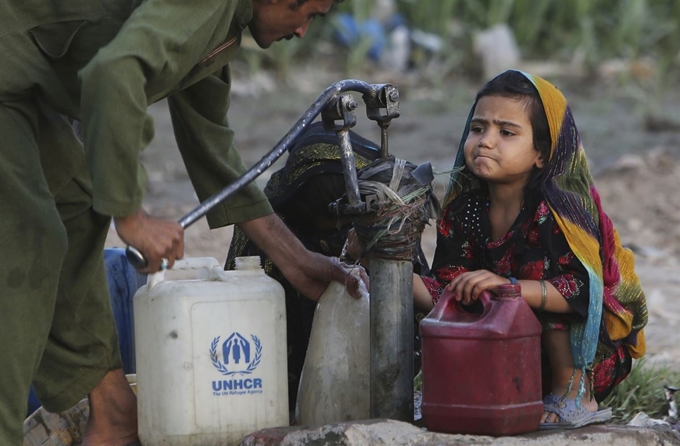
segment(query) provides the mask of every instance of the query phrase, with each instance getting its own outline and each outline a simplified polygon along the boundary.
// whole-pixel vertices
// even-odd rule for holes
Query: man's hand
[[[146,273],[154,273],[159,271],[162,258],[168,259],[168,267],[172,267],[175,261],[184,257],[184,247],[183,228],[176,222],[159,219],[148,215],[142,208],[134,214],[127,217],[114,217],[115,229],[121,240],[139,250],[145,257],[148,263],[147,267],[139,272]]]
[[[368,277],[362,267],[358,266],[360,279],[353,275],[348,273],[336,257],[329,257],[308,251],[307,260],[294,267],[287,268],[292,265],[287,264],[282,267],[277,265],[291,285],[308,298],[314,301],[318,301],[331,280],[343,283],[351,295],[356,298],[361,298],[360,285],[360,281],[363,281],[368,290]]]
[[[275,213],[264,217],[240,223],[239,225],[249,238],[255,242],[273,261],[295,289],[311,300],[318,301],[332,279],[343,284],[354,298],[360,298],[360,279],[346,271],[337,258],[332,258],[307,250]],[[368,278],[362,268],[361,272],[364,283],[368,284]]]

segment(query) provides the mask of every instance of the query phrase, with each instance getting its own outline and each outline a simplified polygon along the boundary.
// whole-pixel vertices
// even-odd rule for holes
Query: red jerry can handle
[[[475,322],[480,322],[486,318],[492,311],[492,309],[503,301],[513,300],[517,299],[522,300],[521,293],[521,288],[519,284],[502,284],[489,291],[485,291],[480,294],[479,301],[482,305],[483,309],[482,313],[473,313],[468,311],[460,302],[455,299],[455,293],[452,291],[445,290],[430,314],[428,318],[435,320],[443,320],[449,322],[457,322],[469,324]]]
[[[445,290],[440,297],[440,298],[428,317],[430,319],[455,323],[470,324],[482,320],[488,315],[495,304],[495,296],[492,292],[486,291],[481,293],[478,300],[481,302],[483,309],[482,313],[473,313],[467,310],[463,304],[455,298],[456,296],[454,292]]]

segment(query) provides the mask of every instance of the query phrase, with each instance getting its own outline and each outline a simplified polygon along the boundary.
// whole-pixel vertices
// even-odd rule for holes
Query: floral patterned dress
[[[530,198],[524,204],[517,218],[506,235],[495,241],[491,241],[491,226],[488,214],[488,195],[484,192],[477,190],[460,196],[446,208],[438,225],[437,245],[432,270],[433,278],[422,277],[436,304],[446,284],[463,272],[485,269],[506,278],[513,277],[523,280],[545,280],[551,283],[566,299],[574,312],[566,314],[544,312],[537,315],[545,330],[557,329],[568,330],[571,321],[586,320],[589,302],[589,278],[586,270],[580,261],[575,257],[542,195]],[[603,400],[619,382],[629,374],[632,362],[630,355],[623,344],[616,345],[609,340],[605,324],[601,323],[600,338],[591,376],[597,401]],[[543,354],[544,383],[550,379],[548,359]]]

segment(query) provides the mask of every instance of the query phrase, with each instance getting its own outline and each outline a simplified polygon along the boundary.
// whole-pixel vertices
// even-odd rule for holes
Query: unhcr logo
[[[262,346],[260,341],[256,336],[251,335],[252,343],[238,332],[234,332],[220,345],[220,336],[215,337],[211,343],[210,350],[210,354],[213,365],[221,374],[228,376],[239,374],[246,375],[253,373],[261,361],[262,351]]]

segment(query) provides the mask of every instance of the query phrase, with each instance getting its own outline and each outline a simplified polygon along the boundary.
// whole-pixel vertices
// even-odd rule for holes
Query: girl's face
[[[532,127],[525,103],[520,99],[497,96],[485,96],[478,101],[470,126],[470,131],[464,145],[464,154],[466,165],[474,175],[488,183],[514,185],[524,187],[534,166],[542,168],[544,164],[539,152],[534,148]]]

